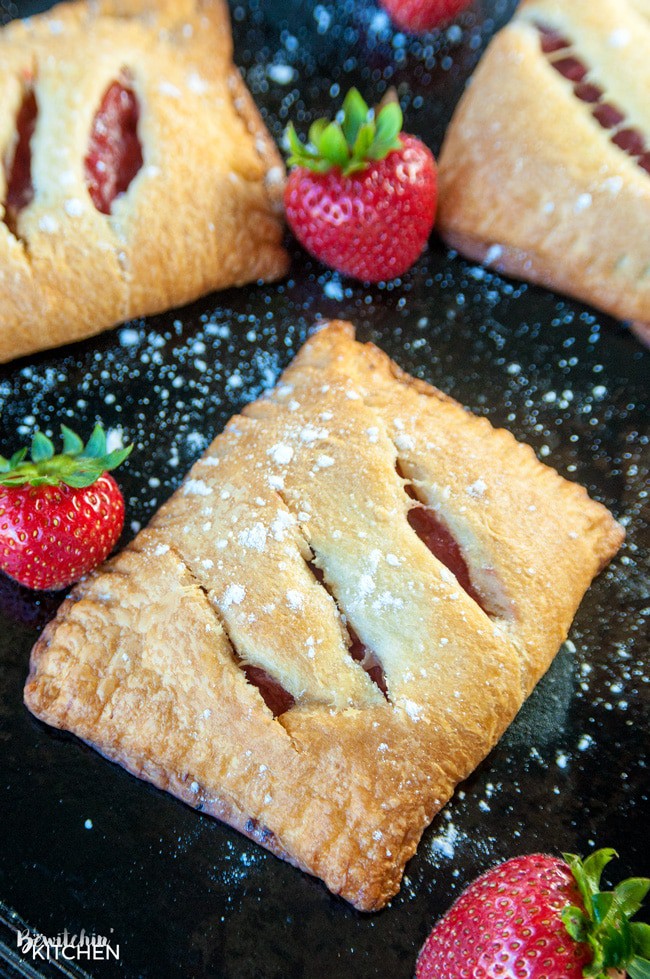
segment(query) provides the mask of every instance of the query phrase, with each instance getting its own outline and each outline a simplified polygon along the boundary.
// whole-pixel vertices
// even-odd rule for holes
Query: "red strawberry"
[[[420,33],[429,31],[454,19],[459,13],[470,5],[473,0],[379,0],[395,24],[402,30],[409,33]]]
[[[429,149],[415,137],[401,133],[402,114],[398,104],[389,102],[374,116],[356,89],[351,89],[344,101],[342,123],[319,119],[310,127],[308,146],[300,142],[291,124],[287,131],[291,152],[289,163],[296,165],[289,177],[285,193],[285,205],[288,222],[301,244],[323,263],[345,274],[370,282],[393,279],[406,271],[422,253],[434,223],[437,198],[437,173],[435,161]]]
[[[130,454],[132,446],[107,453],[106,438],[102,426],[97,424],[86,446],[74,432],[62,424],[63,453],[55,456],[52,441],[38,431],[32,440],[31,461],[26,461],[27,448],[17,451],[9,460],[0,455],[0,568],[20,583],[34,589],[60,589],[72,583],[103,561],[116,543],[124,523],[124,500],[117,484],[107,471],[116,467]]]
[[[582,979],[583,975],[602,979],[622,974],[615,970],[627,969],[631,979],[647,979],[650,975],[650,926],[629,920],[638,911],[650,885],[650,880],[636,877],[621,883],[611,892],[599,892],[602,868],[617,854],[609,848],[594,852],[584,862],[576,855],[564,854],[564,859],[538,854],[514,858],[494,868],[471,884],[434,928],[421,951],[416,968],[416,979],[565,979]]]

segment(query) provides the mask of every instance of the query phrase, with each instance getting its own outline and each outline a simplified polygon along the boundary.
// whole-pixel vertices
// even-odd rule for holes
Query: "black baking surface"
[[[494,276],[446,251],[435,238],[417,266],[397,284],[367,288],[325,271],[294,248],[291,278],[276,286],[254,286],[207,297],[186,308],[120,328],[89,341],[0,368],[1,451],[26,443],[37,425],[56,435],[61,420],[87,434],[97,417],[137,447],[119,477],[129,507],[123,541],[145,523],[233,412],[275,381],[318,318],[338,316],[355,320],[361,339],[373,339],[409,371],[433,383],[526,442],[563,474],[582,483],[627,524],[628,542],[585,597],[566,645],[502,741],[435,820],[407,869],[402,890],[387,909],[373,916],[357,913],[314,880],[278,860],[237,833],[125,773],[76,740],[35,721],[21,705],[30,647],[62,596],[33,596],[4,578],[0,579],[0,938],[15,949],[13,913],[43,934],[95,932],[120,945],[120,966],[95,963],[92,976],[157,977],[409,977],[428,929],[468,881],[495,861],[532,850],[585,852],[594,844],[615,846],[621,855],[610,876],[650,873],[648,782],[644,756],[648,740],[647,577],[648,536],[642,513],[648,485],[647,355],[623,326],[574,302]],[[395,84],[405,109],[405,125],[437,150],[452,108],[489,35],[513,12],[514,0],[476,2],[452,29],[417,40],[395,33],[377,7],[362,2],[316,3],[299,0],[257,0],[232,7],[236,59],[277,138],[290,116],[303,132],[316,110],[355,82],[370,102]],[[0,2],[3,20],[40,10],[41,6]],[[0,952],[0,976],[14,973]]]

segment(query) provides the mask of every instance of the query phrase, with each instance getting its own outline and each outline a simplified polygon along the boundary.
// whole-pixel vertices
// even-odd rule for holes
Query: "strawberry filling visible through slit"
[[[348,623],[347,628],[351,640],[351,644],[348,651],[351,657],[361,665],[385,696],[387,696],[387,689],[385,673],[375,654],[361,641],[353,629],[352,629]]]
[[[538,27],[541,37],[541,43],[542,51],[548,54],[571,47],[571,42],[558,32],[552,29],[541,26]]]
[[[273,679],[269,675],[265,670],[257,667],[240,663],[241,668],[250,684],[254,685],[259,691],[266,705],[276,717],[284,713],[294,705],[295,701],[292,695]]]
[[[344,627],[348,634],[349,640],[348,652],[353,659],[358,662],[387,698],[387,688],[384,670],[374,652],[367,647],[360,639],[345,617],[343,620]],[[314,562],[310,561],[309,566],[316,580],[332,595],[324,579],[324,572]]]
[[[413,530],[439,561],[447,567],[455,576],[459,584],[470,597],[489,615],[483,601],[471,582],[468,567],[457,542],[447,528],[440,522],[431,509],[423,506],[415,506],[408,511],[407,519]]]
[[[115,81],[108,87],[93,121],[85,163],[85,177],[88,190],[95,207],[102,213],[109,214],[114,200],[118,195],[125,192],[142,165],[143,161],[141,144],[137,132],[139,116],[139,103],[133,90],[122,82]]]
[[[587,73],[587,69],[584,64],[574,57],[567,57],[552,62],[554,69],[565,77],[574,82],[582,82]]]
[[[616,131],[610,134],[611,141],[622,150],[635,159],[637,164],[643,169],[650,173],[650,153],[647,149],[643,134],[638,130],[629,126],[625,126],[626,116],[620,109],[604,100],[605,93],[598,85],[585,81],[590,72],[590,67],[586,64],[571,50],[573,46],[572,41],[566,38],[558,32],[544,24],[537,24],[542,52],[546,55],[554,69],[573,83],[573,90],[576,97],[585,103],[593,105],[592,115],[604,129]],[[559,52],[563,53],[558,57],[553,56]]]
[[[19,212],[32,201],[34,194],[31,172],[31,139],[35,129],[38,110],[35,96],[33,91],[29,90],[24,97],[16,119],[16,127],[17,139],[13,156],[7,169],[7,192],[5,206],[9,226],[13,224]]]

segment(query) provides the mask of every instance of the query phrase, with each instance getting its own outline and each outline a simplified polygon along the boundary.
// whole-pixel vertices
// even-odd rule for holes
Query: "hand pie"
[[[74,733],[135,774],[233,826],[296,866],[322,878],[329,888],[363,910],[379,909],[393,896],[424,829],[454,790],[492,748],[558,650],[587,586],[620,545],[624,533],[605,508],[536,460],[533,451],[428,385],[405,374],[375,346],[356,343],[351,325],[334,322],[308,340],[275,389],[232,419],[173,496],[126,550],[76,587],[33,650],[25,703],[38,718]]]
[[[440,158],[440,205],[438,225],[446,241],[465,255],[514,276],[572,295],[650,331],[650,105],[647,95],[650,85],[650,1],[636,0],[524,0],[512,21],[492,41],[453,117]]]
[[[0,92],[3,108],[0,120],[0,361],[87,337],[128,318],[153,313],[187,302],[211,290],[282,275],[287,267],[279,215],[284,177],[283,164],[232,61],[232,44],[225,0],[99,0],[58,5],[45,15],[11,23],[0,31]]]

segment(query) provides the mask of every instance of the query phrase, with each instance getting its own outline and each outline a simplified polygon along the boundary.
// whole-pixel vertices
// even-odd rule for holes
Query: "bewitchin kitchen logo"
[[[66,929],[54,937],[27,931],[17,931],[17,947],[21,954],[34,960],[98,961],[119,960],[121,947],[102,935],[88,934],[83,929],[78,935],[69,933]]]

